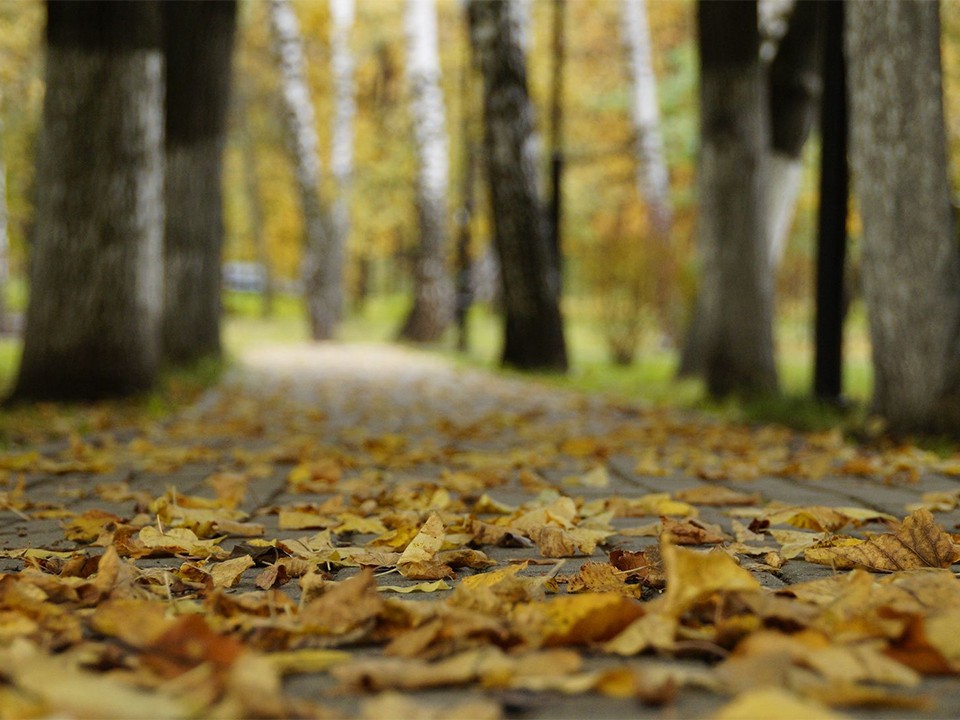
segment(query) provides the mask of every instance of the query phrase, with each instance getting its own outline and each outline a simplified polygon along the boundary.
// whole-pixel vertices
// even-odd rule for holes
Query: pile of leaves
[[[838,473],[905,483],[932,471],[950,475],[955,465],[907,447],[882,451],[850,447],[834,436],[797,435],[780,429],[731,427],[661,411],[615,408],[575,398],[518,403],[515,385],[497,390],[520,410],[487,409],[474,418],[457,406],[442,415],[426,396],[408,403],[410,434],[374,429],[386,401],[345,400],[364,409],[338,427],[322,412],[323,394],[349,391],[336,381],[320,386],[318,406],[290,401],[300,391],[233,389],[202,413],[121,441],[106,436],[0,458],[4,484],[0,590],[0,717],[86,716],[130,717],[339,717],[337,697],[367,698],[359,713],[372,717],[429,716],[409,694],[433,688],[478,688],[459,705],[435,711],[444,717],[499,717],[507,706],[545,694],[594,694],[651,705],[670,705],[690,686],[727,696],[718,716],[829,716],[832,708],[881,705],[915,710],[930,701],[917,691],[924,675],[960,673],[960,582],[950,567],[960,560],[957,538],[932,513],[955,509],[960,492],[934,492],[897,516],[867,508],[788,505],[728,482],[774,476],[809,479]],[[626,492],[616,469],[626,460],[641,477],[700,477],[671,492]],[[809,565],[808,580],[790,583],[785,568]],[[293,691],[302,676],[315,679],[308,690]]]

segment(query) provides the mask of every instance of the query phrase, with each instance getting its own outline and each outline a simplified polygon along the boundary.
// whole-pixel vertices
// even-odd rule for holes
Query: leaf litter
[[[856,447],[835,433],[802,434],[775,427],[748,428],[663,409],[629,407],[478,375],[444,388],[427,374],[400,373],[391,392],[372,398],[364,360],[313,381],[304,399],[305,380],[228,385],[204,408],[122,442],[111,436],[71,441],[65,449],[17,451],[0,457],[0,500],[5,513],[0,580],[0,717],[86,716],[215,717],[336,717],[332,697],[363,696],[359,716],[499,717],[510,697],[589,693],[657,706],[681,702],[687,688],[700,687],[730,698],[716,717],[799,713],[830,718],[850,707],[918,708],[934,700],[918,693],[922,676],[960,674],[958,538],[936,514],[956,510],[957,491],[926,492],[896,515],[868,507],[783,504],[769,495],[760,477],[813,485],[845,477],[892,488],[934,473],[950,482],[960,465],[910,447]],[[411,694],[434,688],[466,688],[465,701],[434,709],[417,706]],[[324,678],[319,690],[293,693],[288,682],[299,675]],[[825,574],[790,572],[808,564],[820,565]],[[638,477],[630,493],[623,492],[625,471]]]

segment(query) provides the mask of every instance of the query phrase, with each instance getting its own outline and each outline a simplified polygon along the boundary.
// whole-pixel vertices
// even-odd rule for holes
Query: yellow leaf
[[[281,652],[275,652],[265,655],[265,659],[282,675],[323,672],[334,666],[348,662],[352,657],[350,653],[340,650],[313,648]]]
[[[669,613],[679,616],[693,605],[718,592],[753,591],[759,590],[761,586],[755,577],[737,564],[735,560],[725,553],[720,551],[700,552],[675,546],[668,542],[663,542],[661,548],[666,578],[666,592],[663,598]]]
[[[643,613],[642,606],[636,601],[614,592],[605,592],[560,596],[544,601],[515,605],[513,616],[514,622],[530,635],[531,641],[538,641],[547,646],[570,645],[605,641],[614,637]]]
[[[651,613],[638,618],[603,646],[604,651],[618,655],[629,656],[638,654],[652,648],[658,650],[669,651],[673,647],[677,626],[677,621],[674,617],[657,613]]]
[[[217,563],[211,566],[209,571],[214,583],[214,587],[229,588],[235,587],[239,582],[244,571],[249,568],[254,566],[255,562],[250,555],[244,555],[239,557],[234,558]]]
[[[281,509],[278,514],[278,529],[283,530],[296,530],[307,529],[328,528],[337,525],[338,521],[332,518],[312,512],[300,510],[293,510]]]
[[[350,532],[362,534],[371,534],[380,535],[388,531],[387,529],[379,518],[374,516],[368,517],[364,517],[351,513],[343,513],[338,517],[340,524],[336,525],[335,529],[337,533],[346,533]]]
[[[460,581],[460,585],[468,589],[487,588],[493,587],[505,579],[515,577],[522,571],[527,568],[528,563],[524,562],[519,564],[508,566],[500,569],[465,577]]]
[[[450,585],[441,579],[433,582],[425,582],[407,586],[401,586],[381,585],[376,589],[380,592],[392,592],[404,594],[415,593],[432,593],[438,591],[446,591],[452,589]]]
[[[721,485],[702,485],[696,487],[678,491],[676,495],[677,499],[691,504],[711,506],[734,506],[755,505],[759,503],[761,499],[760,495],[756,493],[747,494],[736,491]]]
[[[610,478],[606,466],[602,465],[598,465],[583,475],[564,479],[562,485],[596,488],[604,488],[609,486],[610,482]]]
[[[397,563],[399,568],[417,563],[424,563],[433,559],[442,547],[444,535],[444,526],[438,514],[432,513],[420,530],[401,555]]]
[[[712,720],[754,720],[758,718],[802,718],[806,720],[839,720],[842,716],[832,712],[827,707],[813,701],[801,699],[788,691],[772,687],[765,687],[743,692],[714,714]]]
[[[143,546],[149,550],[151,554],[168,554],[173,555],[184,554],[199,558],[214,557],[220,559],[228,557],[229,553],[218,545],[219,540],[200,540],[191,530],[184,528],[174,528],[165,533],[152,526],[146,526],[140,530],[138,537]]]

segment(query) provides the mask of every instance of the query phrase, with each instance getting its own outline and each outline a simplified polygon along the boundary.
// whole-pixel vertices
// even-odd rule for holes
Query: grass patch
[[[11,408],[0,408],[0,448],[6,449],[38,445],[92,433],[147,428],[197,401],[201,394],[219,382],[228,364],[218,358],[204,358],[188,367],[162,370],[156,388],[148,393],[132,398],[99,401],[90,403],[64,403],[46,402],[21,404]],[[0,379],[4,395],[11,390],[19,360],[21,342],[13,339],[4,339],[0,344]]]

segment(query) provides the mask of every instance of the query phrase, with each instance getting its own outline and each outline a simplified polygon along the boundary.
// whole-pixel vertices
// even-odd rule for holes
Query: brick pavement
[[[98,507],[128,518],[138,509],[130,498],[110,504],[93,490],[96,485],[125,482],[131,493],[154,497],[171,485],[181,494],[211,495],[206,479],[218,472],[241,472],[253,477],[243,508],[266,527],[267,538],[296,538],[305,532],[278,529],[276,508],[326,500],[347,488],[442,487],[449,472],[502,477],[487,493],[498,502],[516,506],[551,492],[589,500],[675,492],[708,484],[760,495],[759,507],[774,501],[791,505],[866,508],[902,517],[927,491],[960,492],[953,468],[931,456],[905,452],[889,454],[847,447],[831,436],[805,437],[786,432],[743,428],[733,434],[713,420],[686,413],[654,409],[581,396],[454,366],[436,357],[401,348],[327,345],[295,348],[265,348],[249,353],[227,383],[180,416],[152,432],[91,439],[81,448],[49,447],[43,453],[51,462],[43,472],[28,472],[25,496],[37,508],[47,504],[76,512]],[[708,690],[685,686],[674,701],[661,708],[599,695],[524,691],[485,691],[472,687],[411,693],[423,705],[448,708],[467,699],[494,699],[506,716],[539,718],[622,717],[702,717],[722,707],[730,698]],[[33,546],[64,551],[75,546],[64,538],[60,517],[28,519],[9,509],[0,511],[0,551]],[[907,692],[930,699],[925,710],[872,707],[846,710],[857,717],[960,717],[960,680],[928,677]],[[328,674],[316,673],[289,677],[285,690],[351,717],[361,712],[370,694],[343,692]],[[288,478],[296,463],[325,457],[349,458],[339,484],[306,495],[292,491]],[[707,667],[701,660],[662,656],[622,659],[587,651],[585,669],[601,669],[618,663],[651,670],[684,668],[694,675]],[[833,574],[831,568],[791,558],[780,568],[755,570],[763,586],[775,588]],[[701,507],[699,517],[733,533],[731,507]],[[536,548],[483,548],[498,562],[539,557]],[[613,535],[610,544],[630,551],[656,544],[656,537]],[[585,560],[606,561],[606,551],[598,548],[592,556],[564,559],[562,574],[573,574]],[[583,484],[586,473],[601,465],[607,470],[606,484]],[[960,524],[960,513],[955,509],[935,515],[948,530]],[[614,519],[615,528],[626,530],[657,518]],[[0,558],[0,572],[17,572],[23,565],[19,558]],[[137,564],[178,567],[179,559],[141,561]],[[115,465],[106,472],[88,472],[102,458]],[[351,648],[358,655],[378,656],[380,647]],[[396,585],[410,584],[393,573],[378,581]],[[527,574],[552,572],[551,565],[532,565]],[[406,596],[410,600],[438,601],[437,594]],[[234,592],[253,591],[252,574]],[[298,599],[296,581],[282,589]],[[8,470],[7,490],[17,474]]]

